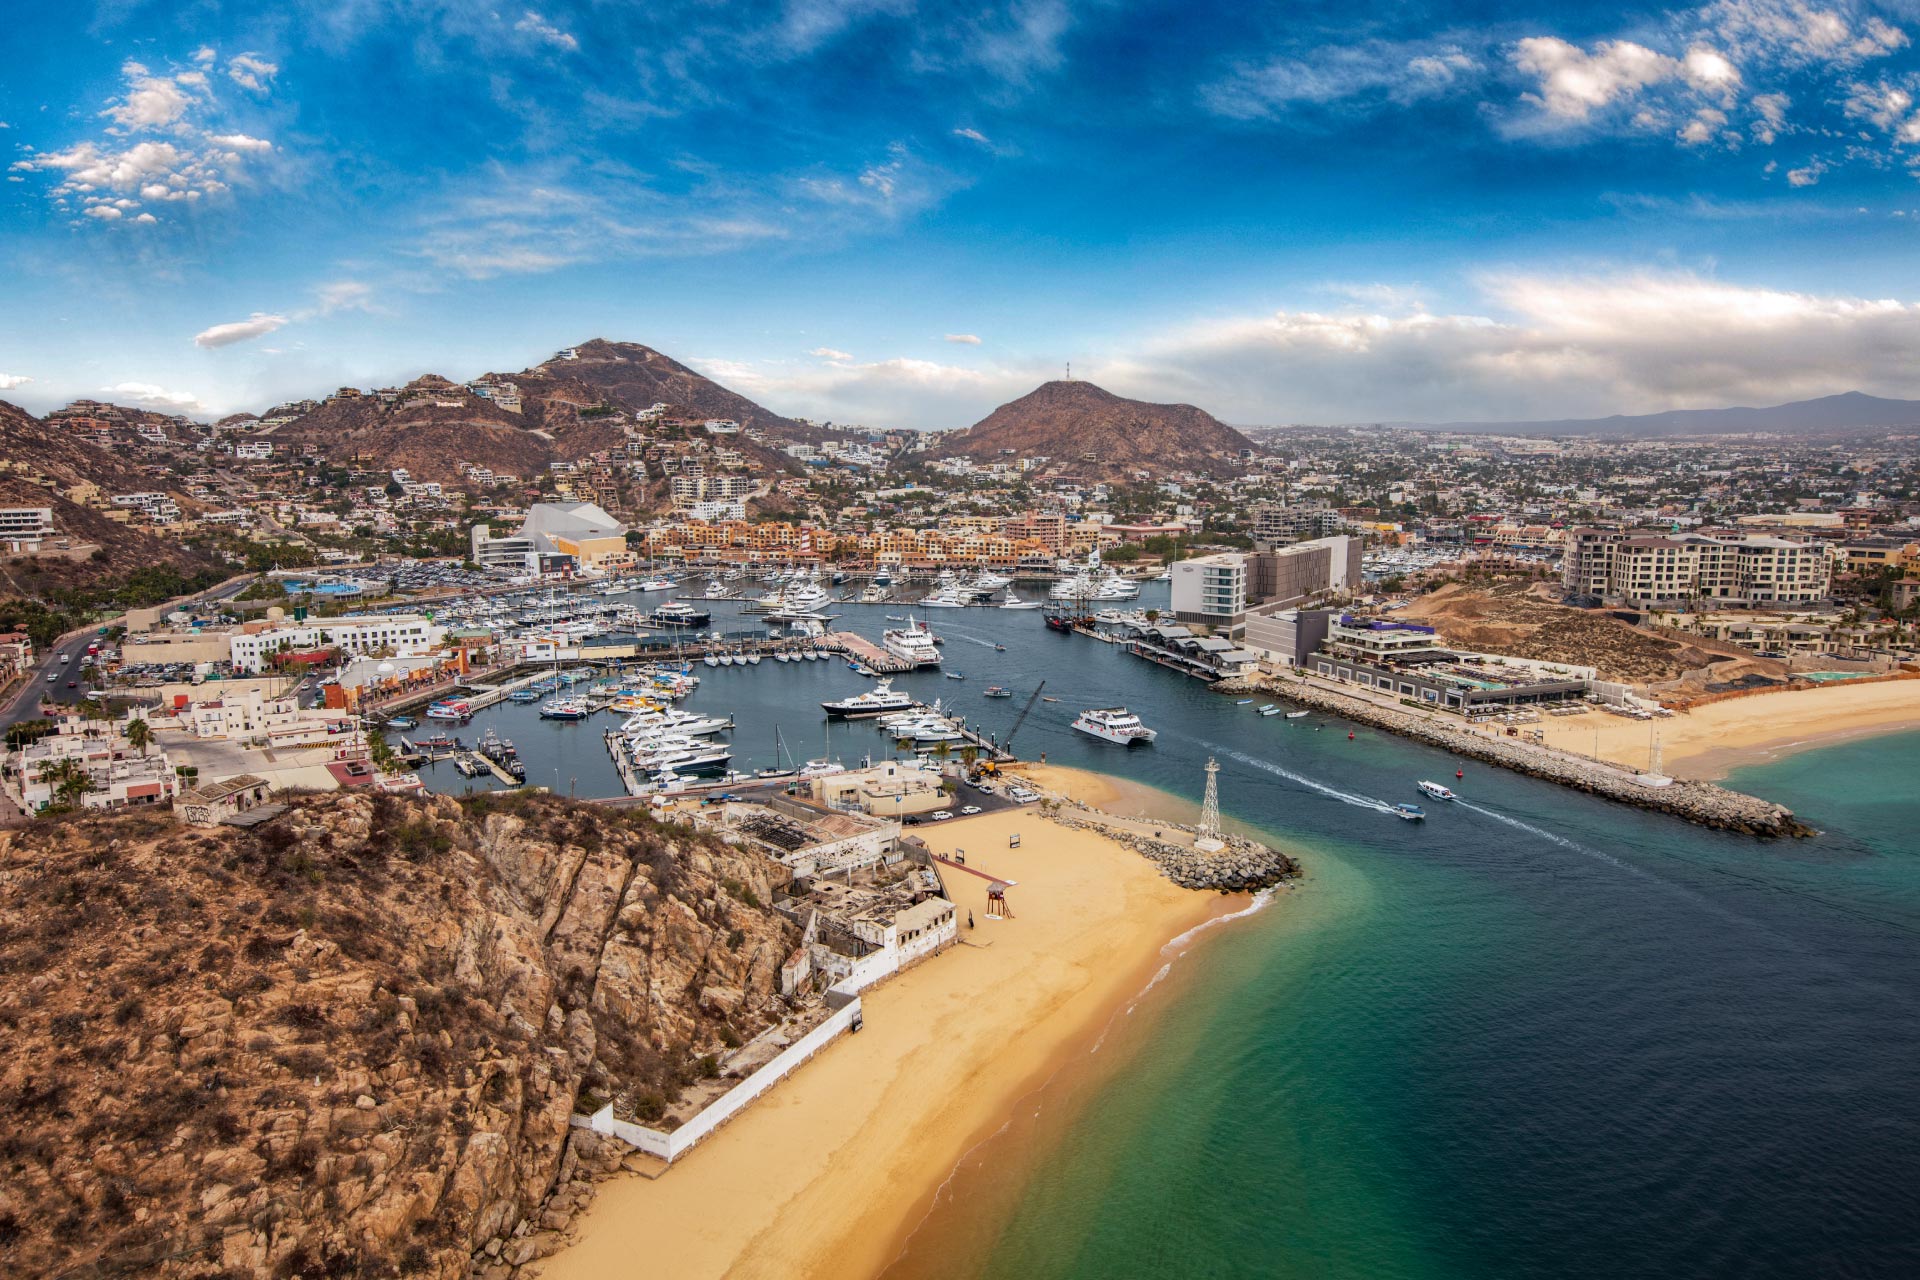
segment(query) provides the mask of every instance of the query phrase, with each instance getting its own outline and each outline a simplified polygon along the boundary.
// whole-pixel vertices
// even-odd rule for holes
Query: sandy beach
[[[1727,700],[1649,723],[1598,713],[1563,719],[1548,718],[1544,728],[1549,745],[1641,769],[1647,768],[1657,732],[1663,772],[1683,779],[1718,780],[1734,768],[1765,762],[1792,752],[1831,744],[1866,735],[1920,729],[1920,680],[1899,680],[1771,693]]]
[[[1182,891],[1142,858],[1096,834],[1063,830],[1030,809],[957,820],[918,829],[940,853],[963,850],[970,866],[1011,881],[1012,920],[985,919],[986,878],[943,868],[953,900],[977,923],[957,946],[864,995],[865,1030],[838,1041],[655,1181],[629,1174],[606,1183],[580,1223],[580,1239],[543,1266],[553,1280],[610,1280],[642,1273],[677,1277],[871,1276],[891,1262],[962,1155],[1001,1128],[1019,1100],[1043,1084],[1070,1055],[1080,1055],[1120,1006],[1147,983],[1168,940],[1210,917],[1245,906],[1245,899]],[[1048,769],[1045,784],[1089,801],[1116,800],[1121,812],[1135,812],[1154,794],[1093,775]]]

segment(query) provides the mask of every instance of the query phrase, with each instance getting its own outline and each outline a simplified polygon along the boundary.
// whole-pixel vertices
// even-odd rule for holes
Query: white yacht
[[[1421,780],[1416,783],[1417,788],[1432,799],[1440,801],[1452,801],[1458,798],[1456,793],[1449,788],[1440,783],[1428,780]]]
[[[881,679],[871,690],[840,701],[821,703],[831,719],[842,719],[904,710],[913,707],[914,699],[906,692],[893,689],[891,679]]]
[[[1157,736],[1157,732],[1143,725],[1138,716],[1123,707],[1086,710],[1074,721],[1072,727],[1108,742],[1122,745],[1151,744]]]
[[[964,608],[968,602],[964,589],[956,585],[941,586],[935,593],[919,601],[921,607],[930,608]]]
[[[662,577],[654,577],[641,582],[635,589],[641,592],[649,592],[671,590],[675,588],[678,584],[670,578]]]
[[[942,658],[931,633],[924,623],[918,623],[909,616],[906,626],[883,631],[882,644],[888,653],[916,667],[940,666]]]
[[[1044,603],[1037,601],[1029,601],[1021,600],[1013,590],[1009,587],[1006,600],[997,607],[1007,610],[1030,610],[1042,608]]]

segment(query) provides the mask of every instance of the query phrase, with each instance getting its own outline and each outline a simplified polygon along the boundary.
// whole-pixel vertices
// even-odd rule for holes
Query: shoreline
[[[1736,769],[1861,738],[1920,729],[1920,680],[1909,679],[1769,692],[1704,705],[1657,722],[1663,768],[1674,776],[1699,781],[1717,781]],[[1650,752],[1649,724],[1590,715],[1546,723],[1547,744],[1591,756],[1597,735],[1600,757],[1627,768],[1646,767]]]
[[[636,1254],[673,1276],[877,1275],[899,1261],[958,1168],[1009,1127],[1028,1099],[1090,1053],[1112,1023],[1152,988],[1173,947],[1190,952],[1198,929],[1255,904],[1254,897],[1181,890],[1146,859],[1099,833],[1065,829],[1032,811],[1014,810],[946,823],[922,833],[942,853],[966,848],[969,862],[1011,881],[1009,921],[984,919],[986,879],[950,868],[944,874],[956,905],[979,918],[957,945],[864,994],[866,1029],[837,1041],[748,1111],[653,1181],[630,1173],[602,1183],[571,1244],[542,1263],[547,1278],[602,1280],[630,1274]],[[1047,781],[1081,799],[1160,807],[1151,788],[1056,768]],[[1021,848],[1006,847],[1017,830]]]

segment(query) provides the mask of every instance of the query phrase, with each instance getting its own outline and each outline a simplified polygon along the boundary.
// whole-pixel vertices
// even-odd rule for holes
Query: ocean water
[[[1254,916],[1213,931],[1101,1038],[1100,1048],[1007,1118],[1007,1130],[960,1167],[894,1269],[895,1277],[1909,1276],[1920,1272],[1920,775],[1920,734],[1864,740],[1739,773],[1730,784],[1786,802],[1822,829],[1812,840],[1768,842],[1710,832],[1474,764],[1331,718],[1271,719],[1108,645],[1046,633],[1037,614],[965,610],[930,615],[964,681],[914,674],[902,684],[1004,734],[1041,680],[1058,703],[1036,701],[1014,744],[1021,755],[1112,773],[1197,801],[1208,757],[1219,760],[1223,811],[1304,859],[1306,883]],[[795,756],[886,754],[885,740],[866,727],[826,729],[817,704],[865,685],[836,663],[710,670],[688,706],[735,715],[736,768],[772,763],[776,731]],[[533,779],[591,795],[617,792],[596,723],[554,726],[509,706],[476,720],[516,737]],[[1161,732],[1154,747],[1123,751],[1069,730],[1080,708],[1127,704]],[[1463,798],[1410,825],[1385,812],[1422,778],[1445,779]],[[842,624],[873,637],[904,607],[846,607]],[[1009,701],[980,697],[989,682],[1015,689]],[[447,790],[471,785],[442,769]]]

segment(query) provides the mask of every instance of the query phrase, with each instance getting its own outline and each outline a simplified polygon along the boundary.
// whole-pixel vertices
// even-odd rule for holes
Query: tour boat
[[[1390,806],[1391,812],[1404,820],[1413,821],[1423,820],[1425,816],[1424,811],[1418,806],[1407,803],[1397,803]]]
[[[821,704],[831,719],[838,719],[907,709],[914,705],[910,694],[892,689],[892,679],[882,679],[871,690],[837,702],[825,702]]]
[[[1456,793],[1449,788],[1439,783],[1427,780],[1422,780],[1416,783],[1419,790],[1434,800],[1443,801],[1452,801],[1457,799]]]
[[[577,721],[587,719],[591,710],[584,700],[573,698],[555,698],[541,704],[539,714],[542,719],[569,721]]]
[[[469,702],[464,699],[443,699],[430,705],[425,714],[427,719],[464,722],[472,717],[472,712]]]
[[[1130,746],[1141,743],[1151,744],[1157,736],[1157,732],[1144,726],[1138,717],[1123,707],[1084,710],[1071,727],[1108,742]]]

